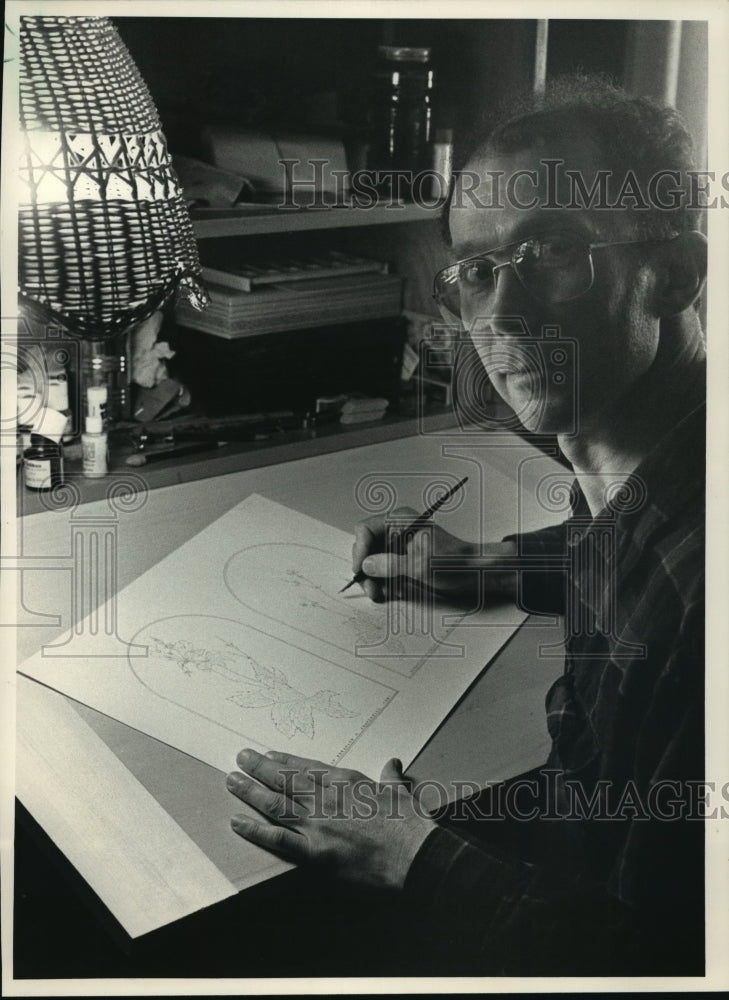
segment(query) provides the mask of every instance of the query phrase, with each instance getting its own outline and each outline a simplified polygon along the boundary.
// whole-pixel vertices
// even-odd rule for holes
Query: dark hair
[[[551,80],[543,94],[530,94],[511,100],[477,125],[466,138],[459,161],[464,166],[478,154],[488,152],[512,153],[533,145],[536,141],[573,135],[591,139],[602,154],[600,168],[609,170],[618,186],[629,173],[634,176],[649,208],[640,210],[623,201],[637,234],[649,237],[662,237],[698,227],[700,211],[691,205],[689,171],[695,170],[693,140],[679,112],[645,97],[633,97],[605,76],[576,74]],[[646,196],[650,179],[662,171],[674,171],[681,181],[665,178],[672,188],[682,192],[676,208],[667,208]],[[667,199],[661,194],[664,206]]]

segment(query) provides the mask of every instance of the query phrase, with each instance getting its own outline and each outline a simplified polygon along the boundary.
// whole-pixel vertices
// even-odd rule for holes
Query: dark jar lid
[[[422,48],[379,45],[378,52],[381,57],[387,61],[400,62],[409,62],[426,64],[430,61],[431,53],[431,49],[426,47]]]
[[[30,442],[32,447],[41,447],[49,449],[51,448],[60,449],[60,444],[40,434],[31,431]]]

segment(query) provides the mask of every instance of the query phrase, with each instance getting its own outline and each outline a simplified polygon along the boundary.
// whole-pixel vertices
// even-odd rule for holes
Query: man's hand
[[[480,547],[456,537],[435,524],[414,534],[404,554],[398,555],[386,552],[387,522],[385,517],[377,515],[360,522],[355,526],[355,540],[352,551],[353,569],[355,575],[361,568],[369,577],[361,585],[372,601],[381,602],[400,593],[402,580],[413,581],[417,588],[436,593],[463,606],[474,607],[479,600],[481,587],[498,596],[514,599],[516,595],[516,575],[513,565],[505,566],[505,560],[516,555],[515,542],[489,543]],[[464,570],[434,572],[431,563],[431,555],[464,558]],[[411,508],[399,508],[394,514],[404,521],[412,521],[419,515]],[[478,566],[483,572],[467,568],[467,560],[471,561],[478,556]]]
[[[316,862],[324,864],[346,879],[381,888],[401,888],[411,863],[421,844],[436,824],[426,817],[411,794],[399,762],[393,759],[386,764],[379,783],[356,771],[334,767],[318,761],[271,751],[264,756],[252,750],[242,750],[236,758],[242,772],[233,772],[227,776],[227,788],[272,823],[262,823],[243,815],[232,818],[231,826],[239,835],[294,862]]]

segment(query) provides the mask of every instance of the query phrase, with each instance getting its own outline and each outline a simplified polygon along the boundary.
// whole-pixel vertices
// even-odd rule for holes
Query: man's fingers
[[[361,772],[354,770],[335,766],[319,760],[307,758],[279,751],[268,751],[265,757],[279,767],[286,773],[296,772],[309,781],[309,787],[316,785],[326,786],[335,781],[353,781],[366,778]]]
[[[375,555],[370,555],[365,558],[361,567],[368,577],[376,579],[397,577],[404,574],[404,558],[388,553],[379,553]]]
[[[276,826],[260,823],[245,816],[240,815],[234,817],[231,821],[231,826],[236,833],[252,843],[272,851],[292,861],[305,861],[308,856],[308,843],[305,837],[281,826]]]
[[[321,780],[321,772],[331,770],[332,766],[318,760],[303,757],[278,751],[268,751],[263,759],[272,761],[278,766],[287,769],[296,769],[302,772],[311,772],[312,779],[317,782]]]
[[[384,547],[384,524],[380,518],[380,523],[372,525],[367,522],[359,522],[354,527],[355,539],[352,549],[352,565],[355,573],[360,569],[364,558],[376,549]]]
[[[271,788],[281,791],[286,791],[287,785],[291,780],[291,775],[286,774],[279,764],[272,761],[256,751],[248,748],[242,750],[237,754],[236,761],[240,769]]]
[[[257,811],[277,823],[286,824],[294,824],[304,816],[301,808],[295,801],[265,785],[259,783],[244,775],[237,772],[233,772],[227,776],[226,783],[228,790]]]
[[[250,749],[244,749],[236,756],[240,769],[274,790],[290,795],[309,790],[316,785],[328,784],[333,777],[339,778],[350,773],[325,762],[279,751],[268,751],[264,756]]]
[[[364,592],[374,603],[381,603],[385,601],[385,594],[382,586],[376,579],[368,578],[363,581],[361,585]]]
[[[362,562],[367,556],[383,552],[386,546],[388,519],[382,515],[376,515],[359,522],[354,526],[355,541],[352,548],[353,571],[356,573],[362,566]],[[402,507],[392,512],[391,516],[410,521],[417,517],[417,513],[413,508]]]
[[[317,771],[327,771],[327,765],[319,761],[280,754],[280,760],[269,755],[263,755],[251,749],[246,749],[239,752],[236,759],[241,770],[268,788],[289,796],[310,790],[317,781],[321,784],[321,775],[317,776]]]

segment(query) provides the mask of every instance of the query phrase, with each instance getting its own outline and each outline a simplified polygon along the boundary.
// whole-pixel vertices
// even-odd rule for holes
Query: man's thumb
[[[401,761],[397,758],[392,758],[387,761],[382,770],[380,780],[382,782],[396,782],[404,780],[403,773],[403,766]]]
[[[372,578],[389,578],[398,576],[400,570],[398,557],[392,554],[381,553],[376,555],[370,555],[363,560],[362,567],[363,572],[368,576]]]
[[[391,758],[385,765],[381,773],[380,782],[385,783],[401,785],[409,794],[414,795],[414,783],[413,779],[405,775],[402,763],[398,758]]]

